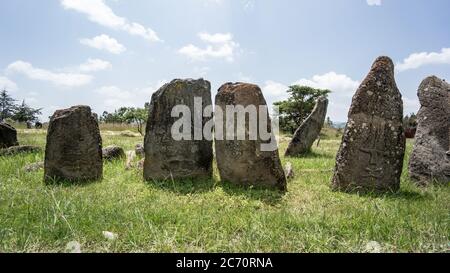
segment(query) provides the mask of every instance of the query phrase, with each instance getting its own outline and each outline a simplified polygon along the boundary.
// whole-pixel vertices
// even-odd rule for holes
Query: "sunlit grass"
[[[266,190],[242,188],[220,182],[215,169],[215,179],[204,181],[168,181],[164,183],[145,183],[139,170],[125,171],[123,162],[105,163],[103,181],[82,185],[47,186],[43,182],[43,171],[25,174],[22,169],[27,164],[43,160],[44,154],[24,155],[0,159],[0,252],[64,252],[68,241],[80,242],[82,252],[364,252],[368,242],[377,241],[385,252],[435,252],[449,251],[450,221],[450,188],[446,187],[417,188],[407,179],[406,164],[400,193],[379,196],[353,195],[330,191],[330,185],[339,139],[331,135],[323,138],[319,147],[315,146],[312,154],[302,158],[282,158],[283,164],[291,161],[297,177],[289,183],[287,194]],[[103,134],[103,146],[117,145],[131,151],[137,143],[142,143],[142,137],[128,137],[117,135]],[[19,136],[20,143],[45,147],[45,131],[20,131]],[[102,231],[108,231],[118,234],[118,239],[112,242],[103,237]],[[280,154],[286,149],[287,143],[284,137]],[[412,143],[408,142],[408,155]]]

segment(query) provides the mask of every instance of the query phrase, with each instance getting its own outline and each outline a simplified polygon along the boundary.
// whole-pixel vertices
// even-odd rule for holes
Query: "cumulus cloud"
[[[355,80],[344,74],[338,74],[335,72],[330,72],[322,75],[316,75],[309,79],[301,79],[293,84],[311,86],[309,87],[324,89],[328,89],[333,92],[329,95],[330,101],[328,112],[328,116],[330,116],[332,120],[340,122],[342,121],[346,121],[349,109],[351,104],[352,98],[355,92],[361,83]]]
[[[346,75],[340,74],[335,73],[337,72],[331,72],[321,75],[316,75],[309,79],[301,79],[293,84],[311,86],[309,87],[324,89],[328,89],[334,92],[344,95],[353,95],[354,91],[358,88],[360,83],[351,79],[351,78]]]
[[[262,90],[268,102],[268,104],[272,104],[275,102],[287,99],[288,98],[288,94],[286,91],[290,88],[286,85],[275,81],[270,80],[265,82],[262,88]]]
[[[57,73],[47,70],[39,68],[35,68],[31,63],[29,63],[20,60],[10,64],[7,68],[7,73],[17,73],[22,74],[31,79],[49,82],[56,85],[66,87],[76,87],[86,85],[90,83],[94,78],[90,75],[75,73]]]
[[[0,76],[0,91],[5,90],[6,90],[10,92],[14,92],[18,90],[18,88],[17,84],[6,77]]]
[[[347,121],[347,114],[351,103],[352,97],[360,84],[359,82],[352,79],[348,76],[343,74],[338,74],[335,72],[329,72],[321,75],[316,75],[309,79],[305,78],[299,80],[289,85],[299,85],[308,86],[321,89],[328,89],[333,92],[330,95],[330,103],[328,111],[328,115],[335,121]],[[273,104],[274,102],[284,100],[288,98],[287,90],[289,89],[288,85],[273,81],[267,81],[263,86],[262,90],[267,99],[268,104]]]
[[[397,64],[397,71],[404,71],[419,68],[426,65],[441,64],[450,64],[450,48],[444,48],[439,52],[433,52],[427,53],[429,52],[414,53],[410,55],[410,56],[403,60],[403,62]]]
[[[110,69],[112,68],[112,66],[110,62],[99,59],[88,59],[87,61],[79,66],[79,70],[82,72],[94,72]]]
[[[121,107],[143,107],[144,105],[142,98],[145,98],[144,101],[150,101],[151,95],[159,89],[163,85],[168,81],[160,80],[153,85],[143,88],[137,89],[130,91],[121,89],[121,88],[113,85],[109,86],[103,86],[93,91],[100,96],[101,96],[103,103],[102,109],[109,111],[113,111]]]
[[[211,34],[204,32],[197,35],[203,42],[207,44],[205,48],[201,48],[192,44],[187,45],[178,50],[178,53],[187,57],[194,61],[203,61],[211,59],[223,59],[229,62],[233,62],[236,54],[237,49],[239,48],[239,44],[234,41],[232,34],[228,33],[221,33]]]
[[[126,48],[115,39],[110,37],[106,34],[102,34],[91,39],[81,39],[80,42],[81,44],[100,50],[104,50],[109,52],[113,54],[120,54],[126,51]]]
[[[366,0],[368,5],[371,6],[380,6],[382,4],[382,0]]]
[[[117,30],[122,30],[127,32],[132,35],[139,36],[149,41],[153,42],[162,41],[158,36],[156,32],[150,28],[147,28],[140,24],[135,22],[130,22],[127,18],[121,17],[115,14],[111,8],[106,4],[104,0],[61,0],[61,3],[64,8],[76,11],[83,14],[87,15],[89,20],[96,23],[109,28]]]

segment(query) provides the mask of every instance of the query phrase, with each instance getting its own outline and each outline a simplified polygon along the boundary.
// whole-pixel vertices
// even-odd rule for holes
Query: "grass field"
[[[378,242],[382,252],[448,252],[450,248],[450,187],[445,186],[420,189],[411,184],[407,177],[406,164],[400,193],[379,196],[372,195],[353,195],[331,191],[329,187],[336,154],[340,140],[331,133],[312,154],[304,158],[282,158],[283,164],[288,161],[293,164],[297,177],[288,184],[289,191],[285,194],[266,190],[241,188],[220,182],[215,171],[215,179],[208,181],[170,181],[163,183],[144,183],[140,170],[125,171],[123,162],[105,163],[103,181],[77,186],[46,186],[43,182],[43,172],[25,173],[22,169],[27,164],[43,160],[43,154],[24,155],[0,159],[0,252],[65,252],[68,241],[79,241],[82,252],[362,252],[367,251],[367,244],[372,241]],[[142,137],[129,137],[103,132],[104,146],[115,144],[129,150],[142,141]],[[45,131],[20,130],[19,137],[21,144],[45,146]],[[102,231],[109,231],[117,234],[118,238],[113,241],[104,238]],[[282,138],[281,153],[286,149],[288,138]],[[412,142],[408,142],[408,155],[411,150]]]

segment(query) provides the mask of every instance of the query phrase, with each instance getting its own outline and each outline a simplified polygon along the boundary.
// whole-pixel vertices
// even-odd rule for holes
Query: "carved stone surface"
[[[144,179],[149,180],[183,179],[200,178],[208,178],[212,176],[212,170],[213,152],[211,140],[194,140],[194,129],[195,124],[194,119],[199,119],[202,127],[213,118],[203,118],[201,113],[196,113],[194,107],[195,98],[201,98],[202,102],[201,109],[196,109],[202,111],[208,106],[212,106],[211,87],[209,82],[202,79],[198,80],[186,79],[188,80],[175,80],[161,87],[157,92],[153,94],[149,110],[149,116],[146,128],[145,145]],[[187,106],[191,112],[191,124],[192,140],[175,140],[172,135],[172,126],[181,118],[173,118],[171,115],[173,108],[179,105]]]
[[[450,85],[444,81],[434,76],[425,79],[420,86],[418,92],[421,108],[417,116],[418,126],[414,148],[410,158],[409,167],[410,177],[420,185],[426,185],[433,182],[446,183],[450,183],[450,108]]]
[[[405,151],[405,138],[402,121],[403,117],[403,104],[401,95],[397,87],[394,76],[394,65],[391,59],[387,57],[379,57],[373,65],[371,70],[357,91],[352,102],[342,143],[338,153],[334,176],[332,182],[334,188],[343,191],[374,192],[390,192],[399,190]]]
[[[319,137],[325,121],[328,105],[328,100],[326,97],[322,97],[317,100],[316,105],[312,112],[308,117],[296,131],[292,140],[289,145],[287,150],[285,154],[287,156],[299,156],[309,152],[315,140]]]
[[[261,144],[266,143],[258,136],[257,140],[250,140],[248,129],[249,125],[247,121],[245,140],[228,140],[218,140],[216,135],[215,147],[216,149],[216,157],[221,179],[235,184],[247,186],[251,185],[275,188],[282,190],[286,190],[286,178],[280,161],[278,149],[274,151],[261,151]],[[227,106],[233,106],[240,105],[244,107],[253,106],[257,108],[267,105],[261,89],[256,85],[241,83],[227,83],[220,88],[216,98],[216,107],[223,109],[223,120],[227,121],[227,115],[226,110]],[[268,123],[268,132],[272,131],[267,109],[266,112]],[[230,129],[224,126],[223,131],[224,137]],[[258,124],[258,127],[262,124]]]
[[[15,128],[8,124],[0,122],[0,149],[5,148],[7,148],[18,145],[17,136],[17,132]]]
[[[86,106],[76,106],[69,109],[61,110],[56,111],[50,121],[48,130],[45,157],[45,180],[48,182],[63,180],[68,181],[78,182],[98,180],[102,177],[103,168],[102,153],[102,143],[98,124],[95,118],[92,114],[90,107]]]

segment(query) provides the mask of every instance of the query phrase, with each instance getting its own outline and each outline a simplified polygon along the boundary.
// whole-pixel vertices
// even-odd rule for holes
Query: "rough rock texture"
[[[102,153],[103,159],[107,161],[110,161],[118,159],[122,159],[126,157],[124,150],[120,147],[116,146],[109,146],[105,148],[103,148]]]
[[[0,122],[0,149],[3,148],[8,148],[10,147],[19,145],[17,139],[17,132],[15,128],[8,124]]]
[[[126,161],[125,168],[126,170],[130,170],[134,168],[134,161],[136,157],[136,155],[135,151],[127,151],[126,154]]]
[[[322,97],[317,100],[316,105],[309,117],[305,120],[295,133],[293,138],[289,145],[287,150],[285,154],[287,156],[299,156],[309,152],[315,140],[319,137],[325,121],[329,101],[326,97]]]
[[[424,80],[419,88],[418,94],[421,105],[421,108],[417,116],[418,125],[415,145],[409,163],[409,171],[411,178],[419,184],[424,185],[430,184],[434,181],[442,183],[450,183],[450,156],[449,152],[450,148],[450,85],[437,77],[432,76]]]
[[[200,121],[200,126],[204,126],[212,118],[203,118],[201,113],[194,113],[194,98],[201,98],[202,102],[201,111],[206,107],[212,105],[211,90],[211,86],[209,82],[202,79],[196,80],[189,79],[185,80],[175,80],[161,87],[152,97],[146,129],[145,144],[145,152],[144,179],[149,180],[182,179],[201,178],[208,178],[212,176],[212,166],[213,156],[212,141],[204,140],[194,140],[194,116],[198,117]],[[178,141],[173,138],[171,131],[173,124],[181,119],[179,118],[171,118],[172,109],[179,105],[187,106],[191,112],[191,126],[192,140],[184,140]]]
[[[295,173],[293,169],[292,163],[288,162],[289,163],[286,163],[284,171],[285,173],[286,178],[289,180],[291,180],[295,178]]]
[[[397,191],[400,187],[400,181],[405,151],[405,138],[402,121],[403,117],[403,104],[401,95],[397,87],[394,76],[394,65],[391,59],[387,57],[379,57],[374,63],[370,72],[357,91],[353,98],[352,104],[349,112],[348,121],[338,155],[332,184],[335,189],[344,191],[371,192],[386,192]]]
[[[286,179],[283,168],[280,161],[278,149],[271,152],[261,151],[261,144],[268,143],[268,141],[262,141],[259,134],[256,140],[250,140],[249,133],[249,124],[247,120],[246,125],[246,140],[237,140],[236,135],[234,140],[221,140],[216,138],[215,143],[216,157],[221,179],[235,184],[247,186],[251,185],[275,188],[282,190],[286,190]],[[226,106],[234,106],[239,105],[246,107],[253,105],[258,108],[267,105],[261,89],[255,85],[243,83],[227,83],[220,88],[216,98],[216,107],[220,107],[223,111],[224,129],[223,127],[224,136],[227,136],[227,126],[225,126],[227,118],[226,110]],[[268,132],[272,132],[268,111],[266,111],[268,121]],[[258,127],[262,124],[258,124]]]
[[[42,150],[40,147],[32,146],[23,145],[25,146],[13,146],[6,149],[1,149],[0,152],[0,156],[12,156],[20,154],[31,153],[38,153],[42,151]]]
[[[138,144],[135,146],[135,150],[136,156],[138,156],[142,158],[145,157],[145,152],[144,145],[142,144]]]
[[[45,180],[48,182],[63,180],[75,182],[92,181],[102,178],[103,167],[102,154],[102,142],[97,121],[92,114],[90,107],[86,106],[76,106],[69,109],[61,110],[56,111],[52,117],[49,124],[45,157]]]

